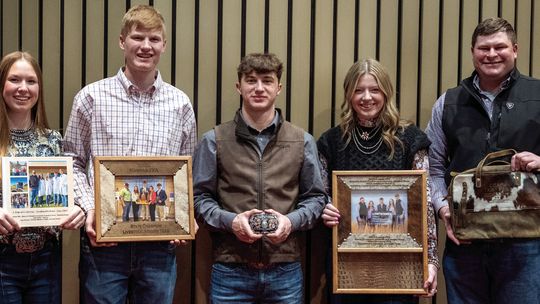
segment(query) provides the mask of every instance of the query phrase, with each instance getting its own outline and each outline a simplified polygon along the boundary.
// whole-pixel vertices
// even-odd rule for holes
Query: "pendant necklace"
[[[382,128],[382,124],[378,124],[377,126],[370,131],[363,130],[358,124],[354,129],[352,133],[353,141],[358,150],[363,153],[367,155],[373,154],[379,149],[383,142],[383,138],[381,133],[379,132]],[[372,145],[368,145],[365,143],[371,140],[377,135],[381,137]]]

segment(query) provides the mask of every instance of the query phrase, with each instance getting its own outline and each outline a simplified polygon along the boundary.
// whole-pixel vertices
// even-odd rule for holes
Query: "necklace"
[[[16,142],[29,142],[33,141],[36,137],[36,134],[34,129],[34,125],[33,124],[27,129],[10,129],[10,133],[13,141]]]
[[[357,125],[355,128],[355,132],[358,132],[358,136],[363,140],[366,141],[371,140],[378,132],[381,128],[381,123],[374,128],[371,129],[373,130],[367,130],[369,131],[364,130],[360,125]]]
[[[367,155],[375,153],[381,146],[383,142],[383,138],[379,131],[381,128],[381,123],[370,132],[363,130],[357,125],[352,133],[353,142],[359,151]],[[379,135],[379,139],[372,145],[363,145],[362,141],[366,142],[374,138],[377,135]]]

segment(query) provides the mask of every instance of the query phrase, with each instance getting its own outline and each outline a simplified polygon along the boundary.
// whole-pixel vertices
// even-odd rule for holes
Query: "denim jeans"
[[[448,303],[456,304],[465,303],[469,304],[480,303],[500,304],[517,303],[540,303],[540,239],[501,239],[503,240],[476,241],[469,245],[456,245],[450,241],[446,242],[443,265],[447,291]]]
[[[130,304],[147,303],[172,303],[176,278],[176,270],[175,247],[167,242],[138,242],[120,243],[116,246],[110,247],[91,247],[86,236],[82,237],[81,248],[80,273],[82,303],[108,303],[125,304],[128,298]]]
[[[0,245],[0,304],[16,303],[49,304],[59,304],[61,299],[61,254],[60,247],[57,240],[45,242],[44,248],[32,253],[16,253],[14,245]]]
[[[277,263],[272,267],[260,270],[248,267],[246,264],[230,263],[216,263],[212,265],[210,296],[210,303],[289,303],[294,304],[299,303],[303,303],[303,278],[301,266],[300,262],[294,262],[290,263]]]
[[[123,216],[122,214],[123,221],[128,222],[129,220],[129,213],[131,208],[132,202],[130,201],[125,201],[124,203],[123,212]]]
[[[30,195],[30,206],[33,207],[37,205],[38,196],[38,192],[39,190],[36,186],[35,188],[31,188]]]

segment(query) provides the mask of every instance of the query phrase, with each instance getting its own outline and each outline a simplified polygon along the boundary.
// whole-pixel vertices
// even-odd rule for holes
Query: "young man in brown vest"
[[[194,159],[195,209],[198,218],[204,221],[211,231],[213,243],[214,262],[212,272],[210,298],[210,303],[257,303],[262,302],[303,303],[303,287],[300,261],[301,245],[298,231],[312,228],[322,212],[326,200],[315,142],[310,134],[284,120],[279,109],[275,109],[275,101],[281,89],[282,64],[274,54],[250,54],[243,58],[238,68],[238,81],[235,87],[242,98],[242,106],[233,120],[220,125],[205,134],[196,150]],[[277,218],[276,231],[264,231],[274,225]],[[259,220],[259,227],[253,223]]]

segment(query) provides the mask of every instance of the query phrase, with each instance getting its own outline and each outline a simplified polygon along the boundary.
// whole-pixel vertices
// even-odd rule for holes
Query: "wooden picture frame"
[[[428,277],[427,238],[427,173],[423,170],[382,170],[380,171],[334,171],[332,176],[333,190],[333,204],[340,210],[341,216],[339,224],[333,228],[332,246],[333,262],[333,293],[380,294],[427,294],[422,285]],[[376,208],[381,203],[386,206],[386,210],[382,207]],[[363,199],[366,206],[361,207]],[[397,200],[401,201],[398,208]],[[373,207],[369,207],[371,200]]]
[[[73,162],[71,157],[2,157],[0,179],[2,186],[2,207],[10,213],[19,223],[21,227],[57,226],[71,211],[74,206],[73,183]],[[37,179],[37,187],[31,187],[32,175]]]
[[[193,200],[192,169],[192,161],[191,156],[142,157],[113,157],[101,156],[94,158],[95,201],[97,242],[114,242],[184,240],[191,240],[195,239]],[[166,193],[166,200],[154,204],[150,202],[150,193],[142,191],[143,187],[149,190],[151,186],[157,194],[159,188]],[[135,186],[140,189],[137,202],[134,194]],[[124,197],[128,198],[133,197],[133,202],[124,201]],[[126,196],[126,190],[131,194]]]

